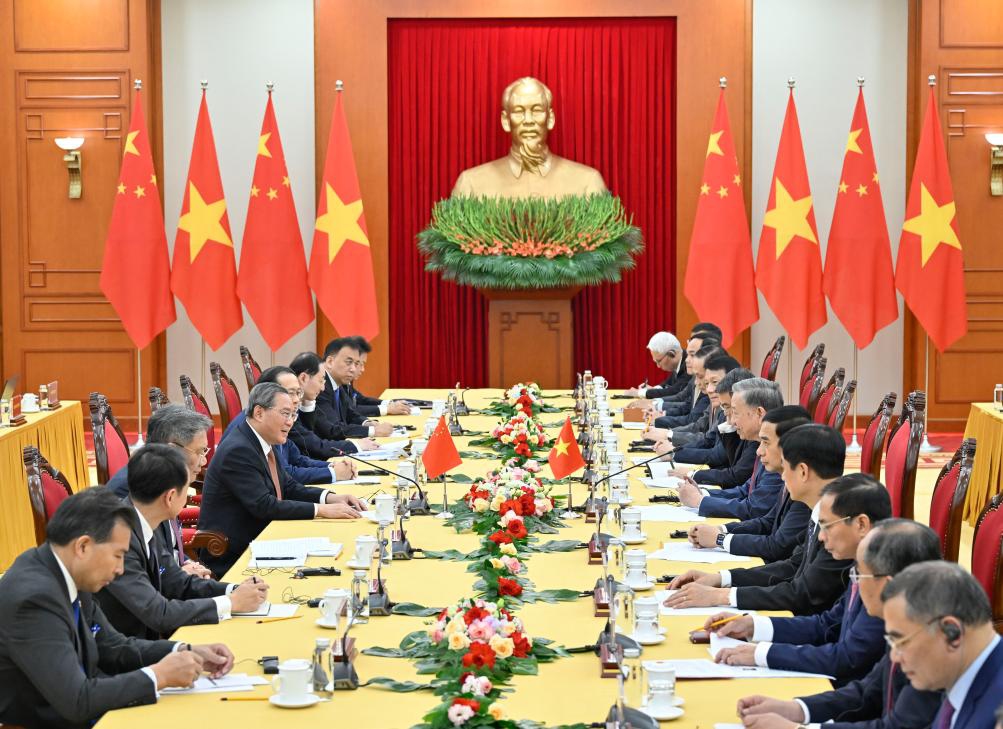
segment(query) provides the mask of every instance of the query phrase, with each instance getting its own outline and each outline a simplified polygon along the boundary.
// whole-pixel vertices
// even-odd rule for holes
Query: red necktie
[[[859,585],[855,583],[851,585],[851,591],[849,601],[848,600],[847,612],[852,608],[858,596],[859,590]]]
[[[937,724],[938,729],[949,729],[951,726],[951,721],[955,712],[955,708],[947,698],[945,698]]]
[[[282,491],[277,466],[274,449],[270,449],[267,455],[266,459],[268,463],[269,469],[277,499],[282,501]]]
[[[891,661],[887,682],[888,682],[885,712],[885,716],[890,715],[894,707],[894,698],[893,693],[894,677],[898,667],[897,663]]]

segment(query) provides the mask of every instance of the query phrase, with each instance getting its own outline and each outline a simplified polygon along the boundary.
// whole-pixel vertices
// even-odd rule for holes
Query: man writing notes
[[[222,575],[230,568],[249,544],[273,519],[290,520],[320,518],[357,518],[364,507],[356,497],[338,496],[320,488],[304,486],[292,480],[280,466],[273,448],[285,442],[297,414],[292,399],[283,387],[275,383],[261,383],[252,388],[246,410],[247,418],[218,447],[207,472],[198,528],[223,532],[229,539],[229,548],[220,558],[205,554],[203,561],[215,574]]]
[[[132,528],[129,549],[125,556],[124,573],[99,592],[97,598],[110,622],[123,634],[150,639],[167,637],[183,625],[216,623],[231,618],[231,612],[255,611],[266,598],[268,586],[263,582],[251,577],[238,586],[200,578],[186,573],[172,560],[162,560],[155,532],[162,522],[175,518],[187,501],[188,468],[179,450],[162,444],[150,444],[133,454],[129,462],[129,496],[127,501],[135,510],[137,518]]]
[[[95,487],[66,498],[48,523],[46,543],[21,554],[3,577],[0,592],[0,723],[47,729],[86,729],[106,712],[117,708],[155,703],[162,688],[189,686],[204,669],[216,678],[228,672],[233,664],[233,654],[221,644],[195,646],[167,641],[151,641],[125,637],[110,624],[93,595],[121,574],[136,514],[133,508],[121,502],[107,487]]]
[[[342,337],[332,340],[324,350],[324,366],[327,376],[324,389],[318,396],[316,403],[333,425],[340,429],[342,438],[388,437],[392,434],[393,428],[390,423],[371,421],[364,416],[355,408],[349,387],[364,369],[364,361],[355,337]]]
[[[676,336],[671,333],[663,331],[655,334],[649,340],[647,348],[655,366],[666,373],[665,379],[654,387],[649,387],[646,381],[637,388],[628,389],[624,392],[624,396],[651,399],[669,396],[685,388],[691,376],[685,364],[687,355]]]

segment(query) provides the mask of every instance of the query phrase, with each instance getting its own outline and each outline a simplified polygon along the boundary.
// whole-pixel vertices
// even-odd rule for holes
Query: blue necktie
[[[341,407],[341,392],[340,387],[335,387],[335,396],[336,406],[340,415]]]
[[[79,597],[76,597],[72,603],[74,618],[74,626],[78,636],[81,645],[80,660],[80,666],[85,676],[87,675],[84,656],[85,649],[84,636],[81,630],[81,607]]]

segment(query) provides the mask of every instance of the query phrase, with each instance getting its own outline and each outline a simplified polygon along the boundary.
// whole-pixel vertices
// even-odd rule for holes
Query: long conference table
[[[429,690],[398,694],[377,686],[335,692],[331,700],[300,710],[278,708],[265,701],[221,702],[221,696],[270,696],[272,686],[259,686],[252,692],[163,696],[157,704],[111,712],[98,724],[103,729],[174,729],[194,722],[203,726],[236,726],[247,729],[294,725],[301,728],[343,726],[379,729],[403,729],[417,724],[439,701]],[[531,719],[551,726],[602,721],[617,696],[617,680],[600,678],[599,658],[588,652],[540,665],[537,676],[516,676],[510,685],[514,690],[501,704],[508,719]],[[332,632],[314,625],[320,611],[301,605],[295,619],[259,625],[254,618],[235,618],[219,624],[181,628],[172,638],[194,643],[225,642],[237,657],[234,672],[263,675],[256,659],[269,655],[310,659],[316,637],[334,638]],[[828,690],[830,682],[817,678],[680,680],[676,691],[685,701],[685,715],[664,726],[712,729],[715,723],[737,723],[735,708],[738,698],[757,693],[786,699]],[[291,571],[266,574],[270,601],[280,602],[287,587],[297,596],[320,597],[328,587],[350,587],[352,571],[344,565],[357,535],[375,533],[375,525],[367,520],[341,521],[273,522],[258,538],[271,539],[317,536],[344,543],[346,549],[339,559],[309,557],[308,566],[340,566],[341,576],[292,579]],[[441,607],[472,594],[473,577],[462,562],[418,558],[382,568],[390,599]],[[591,598],[570,602],[526,604],[518,611],[530,636],[542,636],[568,647],[593,643],[606,620],[594,616]],[[580,549],[573,552],[531,555],[526,575],[541,589],[558,588],[591,589],[603,568],[588,564],[587,552]],[[476,535],[458,532],[432,516],[417,516],[406,522],[412,546],[426,549],[471,551],[479,545]],[[687,633],[702,625],[705,617],[660,617],[667,634],[665,643],[644,648],[643,659],[708,658],[707,646],[690,644]],[[360,650],[371,646],[396,647],[403,636],[422,627],[427,618],[394,615],[370,618],[368,623],[351,629]],[[426,683],[433,677],[417,674],[411,660],[360,655],[355,663],[361,682],[379,676]],[[649,540],[641,547],[654,552],[671,531],[688,525],[656,522],[643,524]],[[557,535],[542,535],[542,542],[550,538],[587,540],[596,527],[577,518]],[[717,566],[649,560],[649,574],[680,573],[690,568],[713,570]],[[467,460],[453,472],[478,477],[499,464],[497,459]],[[502,397],[500,390],[467,391],[466,403],[474,410]],[[498,421],[490,416],[474,415],[460,417],[461,426],[472,431],[489,431]],[[645,505],[651,492],[639,481],[644,468],[630,472],[633,503]],[[388,390],[382,397],[445,398],[444,390]],[[551,437],[556,435],[565,415],[552,413],[540,417]],[[248,556],[246,552],[224,579],[233,582],[244,580]],[[460,498],[470,484],[449,483],[450,501]],[[442,502],[442,485],[430,484],[429,498],[433,506]],[[391,421],[422,427],[427,411],[420,418],[394,417]],[[619,429],[622,452],[638,431]],[[376,486],[346,486],[359,496],[369,496]],[[571,409],[572,399],[547,399],[545,403]],[[574,487],[575,502],[580,504],[587,494],[584,485]],[[455,437],[458,450],[480,450],[467,447],[468,437]],[[728,563],[725,567],[755,566],[759,559],[743,563]],[[383,490],[393,492],[390,476],[383,478]],[[394,471],[393,461],[378,463]],[[556,493],[566,493],[566,486],[556,486]]]

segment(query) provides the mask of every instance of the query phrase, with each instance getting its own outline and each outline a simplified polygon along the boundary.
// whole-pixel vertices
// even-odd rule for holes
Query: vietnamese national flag
[[[308,284],[305,254],[270,90],[260,134],[242,243],[237,292],[271,351],[275,351],[314,319],[314,307]]]
[[[889,239],[863,93],[861,87],[850,128],[827,247],[824,275],[824,289],[834,312],[858,347],[862,349],[871,343],[877,331],[893,322],[898,316]]]
[[[749,227],[742,193],[740,172],[727,113],[724,88],[722,88],[706,152],[704,170],[690,245],[684,291],[700,319],[717,323],[722,329],[722,344],[728,348],[739,333],[753,324],[759,317]]]
[[[161,205],[139,90],[137,89],[128,133],[126,138],[116,196],[106,242],[100,280],[101,289],[118,314],[128,335],[138,349],[146,347],[151,340],[176,320],[176,312],[170,286],[170,266]]]
[[[782,131],[759,245],[757,261],[756,284],[797,348],[804,349],[811,334],[823,325],[827,318],[822,286],[822,269],[816,222],[796,109],[791,88]]]
[[[444,416],[440,416],[439,421],[430,437],[421,457],[428,478],[433,479],[460,465],[462,461],[450,434]]]
[[[194,138],[193,148],[174,248],[171,285],[173,292],[182,302],[193,324],[213,350],[219,349],[243,324],[240,302],[236,293],[236,271],[233,245],[205,93],[203,89]]]
[[[317,207],[317,216],[310,263],[309,282],[317,298],[318,304],[340,335],[359,335],[371,340],[379,333],[379,323],[372,258],[360,190],[342,98],[343,92],[337,92],[331,124],[323,176]]]
[[[939,351],[943,351],[967,332],[967,316],[962,248],[959,237],[955,201],[933,87],[931,86],[917,153],[899,246],[895,278],[896,287]]]
[[[576,439],[570,419],[568,416],[555,443],[548,455],[548,462],[555,479],[563,479],[586,465]]]

